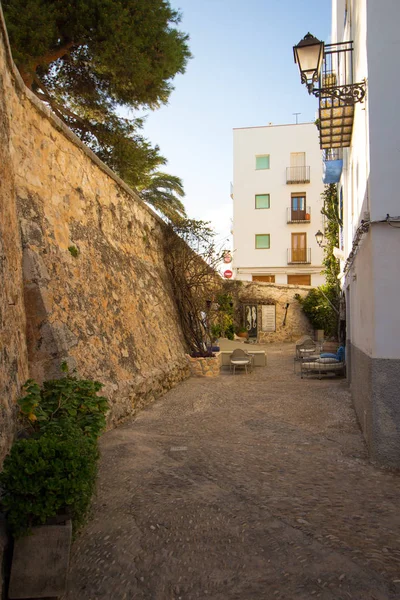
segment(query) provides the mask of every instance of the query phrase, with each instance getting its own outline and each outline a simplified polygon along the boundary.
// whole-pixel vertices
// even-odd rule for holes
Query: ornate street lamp
[[[353,83],[352,63],[353,45],[352,41],[343,42],[335,44],[325,44],[309,33],[305,36],[293,49],[294,53],[294,59],[300,70],[301,82],[306,85],[309,93],[319,98],[337,100],[343,105],[353,105],[364,100],[365,92],[365,80],[359,83]]]
[[[315,235],[316,241],[319,247],[324,247],[322,243],[324,238],[324,237],[323,233],[319,230],[318,231]]]
[[[295,63],[298,64],[302,83],[306,84],[309,94],[313,93],[315,86],[313,85],[319,81],[324,54],[324,43],[316,38],[310,33],[307,34],[297,45],[293,47]]]

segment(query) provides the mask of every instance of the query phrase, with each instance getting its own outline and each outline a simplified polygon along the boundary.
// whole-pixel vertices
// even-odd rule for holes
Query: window
[[[271,283],[275,283],[275,275],[252,275],[252,281],[266,282]]]
[[[287,282],[288,284],[297,285],[311,285],[311,275],[309,274],[298,274],[296,275],[288,275],[287,278]]]
[[[269,249],[270,247],[270,234],[256,234],[255,239],[255,245],[256,249]]]
[[[255,197],[255,208],[258,209],[269,209],[270,207],[270,195],[268,194],[256,194]]]
[[[269,169],[270,167],[270,156],[268,155],[259,155],[261,156],[256,156],[256,170],[260,170]]]

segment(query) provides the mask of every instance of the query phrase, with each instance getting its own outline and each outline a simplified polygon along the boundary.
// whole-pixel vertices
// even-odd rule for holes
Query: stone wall
[[[28,377],[28,366],[25,339],[25,315],[23,297],[21,246],[18,233],[18,227],[15,200],[15,183],[14,172],[10,147],[11,139],[10,116],[5,94],[6,76],[1,68],[0,75],[0,239],[0,464],[11,443],[14,431],[15,402],[20,392],[21,386]],[[0,43],[0,64],[4,65],[6,61],[6,47]]]
[[[12,427],[12,407],[21,383],[28,375],[24,336],[26,312],[26,343],[29,361],[29,376],[39,381],[59,375],[61,362],[65,360],[83,376],[97,379],[105,384],[104,392],[112,402],[108,426],[116,424],[187,376],[188,367],[177,313],[164,263],[164,224],[131,190],[90,152],[70,131],[25,88],[9,56],[5,28],[2,20],[0,47],[0,113],[1,191],[2,209],[1,228],[2,260],[0,266],[5,284],[1,293],[2,329],[2,352],[1,375],[4,382],[2,412],[8,444]]]
[[[249,303],[253,303],[258,305],[258,342],[263,343],[290,341],[294,341],[307,334],[313,336],[314,334],[313,329],[295,297],[297,293],[302,297],[306,297],[310,290],[308,286],[281,285],[269,283],[253,282],[242,282],[243,284],[238,289],[238,299],[242,304]],[[276,323],[276,332],[265,332],[261,330],[262,324],[262,310],[261,308],[263,304],[275,305]],[[289,305],[286,311],[286,304],[290,304]]]

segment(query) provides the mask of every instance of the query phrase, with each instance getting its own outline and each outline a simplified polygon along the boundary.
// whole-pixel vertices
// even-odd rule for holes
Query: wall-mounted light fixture
[[[315,235],[316,241],[319,247],[323,248],[327,246],[323,245],[324,236],[322,232],[319,229]]]
[[[353,83],[353,66],[352,62],[353,50],[353,41],[334,44],[325,44],[309,33],[305,36],[293,49],[295,62],[299,68],[302,83],[306,85],[309,93],[319,98],[330,98],[340,100],[343,105],[353,105],[357,102],[362,102],[365,95],[365,82]]]

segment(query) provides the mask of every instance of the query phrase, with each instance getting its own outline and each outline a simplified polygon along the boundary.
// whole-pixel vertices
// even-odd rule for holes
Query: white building
[[[325,47],[324,70],[329,61],[336,60],[323,72],[319,85],[326,88],[333,84],[340,93],[340,86],[360,83],[365,91],[365,98],[354,103],[319,97],[322,147],[336,149],[343,154],[343,170],[336,173],[343,223],[341,234],[341,249],[344,253],[341,279],[346,301],[346,348],[349,380],[355,408],[372,457],[385,464],[400,467],[400,199],[399,188],[400,166],[400,88],[399,67],[400,45],[400,0],[333,0],[332,44],[352,42],[353,52],[349,51],[346,58],[343,50],[351,45]],[[328,149],[325,172],[330,175],[331,163],[332,153]],[[354,70],[351,75],[351,56]]]
[[[319,146],[318,131],[314,123],[268,126],[234,129],[234,160],[232,197],[233,201],[233,276],[240,280],[296,284],[317,286],[325,282],[322,272],[323,250],[316,244],[315,233],[323,228],[321,211],[322,203],[321,194],[324,188],[322,181],[321,151]]]

